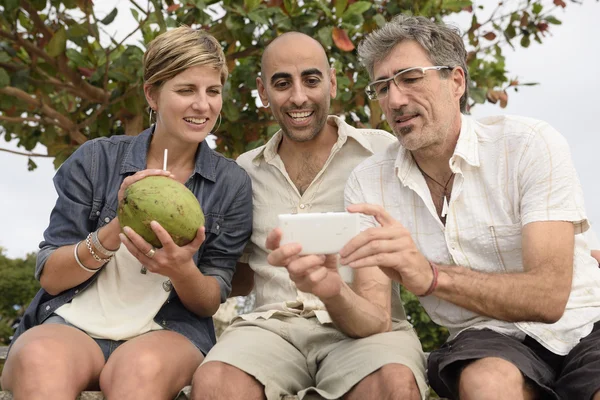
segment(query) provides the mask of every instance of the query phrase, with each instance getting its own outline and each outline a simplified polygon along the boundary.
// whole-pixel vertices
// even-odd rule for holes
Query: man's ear
[[[336,97],[337,93],[337,83],[336,72],[335,68],[330,68],[329,75],[330,73],[330,95],[333,100]]]
[[[267,98],[266,90],[261,77],[257,77],[256,79],[257,89],[259,96],[264,107],[268,107],[269,105],[268,96]]]
[[[144,84],[143,88],[145,97],[149,105],[152,109],[156,111],[157,109],[157,103],[155,100],[156,92],[155,88],[151,85]]]
[[[466,80],[465,71],[460,67],[455,67],[451,73],[451,77],[453,84],[453,92],[456,98],[460,99],[465,92],[466,88]]]

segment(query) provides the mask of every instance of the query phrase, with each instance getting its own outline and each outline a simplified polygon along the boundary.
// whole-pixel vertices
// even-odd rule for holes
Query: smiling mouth
[[[187,117],[189,118],[184,118],[185,121],[192,124],[199,125],[203,124],[209,119],[207,118],[193,118]]]
[[[294,121],[300,122],[304,121],[314,114],[314,111],[308,111],[306,112],[288,112],[287,115],[291,117]]]

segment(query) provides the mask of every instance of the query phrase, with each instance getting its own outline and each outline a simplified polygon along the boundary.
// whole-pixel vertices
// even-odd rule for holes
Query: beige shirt
[[[145,274],[140,274],[141,264],[128,250],[125,246],[121,246],[115,255],[98,274],[97,279],[84,290],[75,296],[72,301],[58,308],[55,313],[85,332],[93,338],[117,340],[128,340],[150,331],[164,329],[153,319],[167,300],[169,293],[163,288],[163,284],[169,278],[149,271]]]
[[[499,273],[523,271],[521,236],[523,226],[531,222],[559,220],[573,222],[577,234],[589,229],[583,205],[583,195],[566,140],[545,122],[519,117],[490,117],[478,121],[463,115],[460,136],[450,163],[455,178],[445,227],[438,217],[426,183],[409,152],[398,144],[364,162],[354,170],[348,182],[346,197],[350,203],[365,202],[382,205],[409,230],[420,251],[431,261],[442,264],[459,265],[478,271]],[[520,337],[530,335],[556,354],[566,355],[584,336],[590,333],[594,322],[600,320],[600,271],[583,236],[578,234],[575,238],[574,271],[572,289],[564,315],[558,322],[551,324],[529,322],[511,323],[488,318],[433,296],[419,299],[434,322],[448,327],[453,337],[466,328],[486,328]]]
[[[248,173],[252,180],[253,190],[253,231],[247,251],[248,255],[247,261],[255,273],[256,311],[241,317],[245,319],[268,318],[274,314],[295,315],[306,317],[316,316],[321,323],[332,322],[323,304],[316,296],[299,291],[289,276],[285,268],[271,266],[267,261],[268,252],[265,245],[268,233],[277,226],[277,215],[288,213],[307,213],[345,211],[343,191],[348,177],[353,168],[368,157],[383,150],[397,141],[391,134],[380,130],[358,129],[352,127],[336,116],[329,116],[328,123],[338,125],[338,137],[324,166],[304,193],[300,194],[290,178],[277,151],[283,135],[280,130],[265,145],[241,155],[237,161]],[[404,318],[404,312],[397,295],[395,295],[395,318]],[[350,280],[346,273],[346,281]]]

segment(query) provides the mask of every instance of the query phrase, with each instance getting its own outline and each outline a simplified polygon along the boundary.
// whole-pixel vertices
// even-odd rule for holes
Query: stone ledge
[[[102,392],[92,391],[88,391],[86,392],[82,392],[80,396],[78,396],[76,400],[106,400]],[[190,386],[184,388],[174,400],[188,400],[191,388]],[[4,391],[0,391],[0,400],[11,400],[13,399],[12,395],[8,392]]]

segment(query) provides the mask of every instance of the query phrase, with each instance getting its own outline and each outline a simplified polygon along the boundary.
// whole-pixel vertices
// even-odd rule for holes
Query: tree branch
[[[37,12],[27,0],[21,0],[20,3],[22,8],[28,13],[30,18],[43,36],[49,41],[52,38],[53,34],[47,27],[40,18]]]
[[[45,115],[54,120],[62,129],[68,133],[69,137],[77,143],[82,145],[88,138],[79,131],[70,119],[69,119],[38,99],[20,89],[8,86],[0,89],[0,94],[4,94],[10,96],[15,97],[35,107],[39,108],[40,112]]]
[[[38,123],[42,122],[42,118],[28,117],[11,117],[0,115],[0,121],[13,122],[11,123],[30,122],[34,122]]]
[[[50,158],[54,158],[54,156],[46,155],[48,154],[30,153],[22,152],[8,149],[0,148],[0,152],[1,151],[13,154],[26,156],[31,157],[39,157]]]

